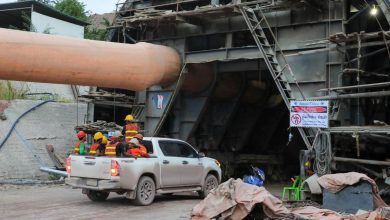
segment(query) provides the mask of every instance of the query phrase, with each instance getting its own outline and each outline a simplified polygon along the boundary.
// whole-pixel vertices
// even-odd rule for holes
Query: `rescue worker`
[[[135,135],[134,138],[135,138],[139,141],[139,145],[138,145],[141,152],[141,156],[145,157],[149,157],[148,151],[146,147],[143,144],[143,138],[144,138],[142,134],[139,133]]]
[[[122,133],[119,131],[115,131],[112,137],[113,137],[113,140],[108,143],[105,148],[105,156],[112,157],[120,157],[124,155],[125,155],[125,144],[121,142],[121,138],[123,137]]]
[[[106,155],[105,154],[105,150],[106,146],[108,143],[108,138],[105,136],[103,136],[102,142],[100,146],[99,147],[99,154],[102,156]]]
[[[149,156],[146,149],[143,145],[142,146],[137,138],[132,138],[129,143],[129,147],[127,151],[127,156],[132,156],[137,158],[140,157],[149,157]]]
[[[77,134],[78,141],[77,142],[75,145],[74,150],[74,154],[77,155],[84,155],[88,152],[86,152],[86,148],[85,143],[87,134],[83,131],[79,131]]]
[[[105,149],[105,145],[103,143],[104,135],[100,132],[98,132],[94,134],[94,142],[95,142],[90,148],[89,155],[96,156],[103,156],[104,154],[104,150],[102,151],[101,152],[102,146],[102,144]]]
[[[125,123],[126,123],[124,127],[123,128],[122,133],[125,137],[126,144],[127,143],[129,143],[132,138],[139,132],[139,127],[137,123],[136,123],[133,115],[127,115],[125,119]]]

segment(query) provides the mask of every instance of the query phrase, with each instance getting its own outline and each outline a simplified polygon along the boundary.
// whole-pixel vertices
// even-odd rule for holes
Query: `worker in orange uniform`
[[[83,131],[79,131],[77,134],[78,141],[77,142],[75,145],[74,150],[74,154],[77,155],[85,155],[87,152],[85,144],[87,134]]]
[[[127,115],[125,119],[125,123],[126,123],[124,127],[123,128],[122,132],[125,137],[126,144],[127,143],[129,143],[132,138],[139,132],[139,127],[137,123],[136,123],[133,115]]]
[[[122,139],[123,136],[121,132],[119,131],[115,131],[113,136],[113,140],[108,143],[105,148],[105,156],[112,157],[121,157],[121,156],[125,155],[125,146],[121,139]]]
[[[94,134],[94,142],[95,142],[90,148],[89,154],[93,156],[103,156],[105,152],[104,149],[105,149],[105,145],[107,142],[104,144],[103,141],[105,137],[101,132],[98,132]],[[107,138],[105,139],[107,140]]]
[[[142,134],[139,133],[135,135],[134,138],[135,138],[139,141],[139,145],[138,145],[141,152],[141,156],[144,157],[149,157],[149,155],[147,149],[143,144],[143,138],[144,138]]]
[[[137,138],[132,138],[129,143],[129,147],[126,155],[128,156],[137,157],[135,158],[142,157],[149,157],[149,156],[145,147],[141,144]]]

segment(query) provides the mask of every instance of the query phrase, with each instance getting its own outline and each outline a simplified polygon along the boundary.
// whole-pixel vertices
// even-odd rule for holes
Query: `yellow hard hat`
[[[103,138],[103,134],[100,132],[98,132],[94,134],[94,140],[96,141]]]
[[[102,143],[103,144],[107,144],[108,142],[108,141],[107,137],[103,136]]]
[[[127,115],[125,119],[125,121],[133,121],[134,120],[134,116],[132,115]]]

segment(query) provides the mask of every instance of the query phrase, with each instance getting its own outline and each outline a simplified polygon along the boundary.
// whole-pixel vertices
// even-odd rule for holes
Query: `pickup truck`
[[[204,154],[197,151],[190,145],[183,141],[175,139],[151,137],[145,137],[143,143],[148,150],[150,158],[116,157],[103,157],[72,155],[69,156],[66,162],[66,169],[69,177],[64,181],[73,188],[82,188],[82,193],[87,195],[90,200],[95,201],[102,201],[106,200],[110,192],[114,192],[133,200],[139,205],[150,205],[154,200],[156,193],[163,194],[171,194],[181,192],[197,191],[200,196],[204,197],[214,188],[218,186],[221,180],[221,171],[220,164],[217,160],[206,157]]]

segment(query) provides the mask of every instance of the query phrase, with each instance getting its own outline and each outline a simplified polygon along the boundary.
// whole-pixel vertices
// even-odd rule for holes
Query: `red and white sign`
[[[324,128],[328,128],[329,126],[328,112],[329,106],[329,101],[291,101],[290,106],[290,127],[307,127]]]

